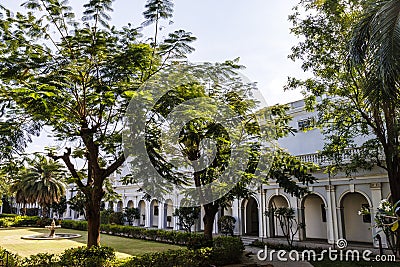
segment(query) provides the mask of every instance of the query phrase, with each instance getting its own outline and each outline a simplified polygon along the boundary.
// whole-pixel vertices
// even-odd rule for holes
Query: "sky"
[[[303,95],[298,91],[288,91],[284,92],[283,88],[288,76],[305,77],[299,62],[294,62],[287,58],[290,53],[291,47],[298,43],[298,39],[290,34],[290,23],[287,16],[292,13],[292,8],[299,0],[174,0],[174,11],[173,24],[169,25],[168,21],[164,22],[161,36],[167,36],[169,32],[180,29],[191,32],[197,37],[197,41],[192,44],[196,50],[187,58],[192,62],[222,62],[240,57],[240,63],[247,68],[241,72],[250,79],[249,80],[258,84],[258,88],[269,106],[278,103],[282,104],[301,99]],[[113,2],[112,24],[121,27],[130,22],[134,25],[139,25],[144,19],[142,14],[145,9],[145,0],[117,0]],[[13,10],[18,10],[20,4],[25,1],[7,0],[0,0],[0,3]],[[82,5],[88,1],[71,0],[70,3],[77,12],[82,12]],[[154,31],[154,26],[150,26],[142,32],[146,36],[151,36]],[[39,139],[41,144],[51,145],[51,141],[42,138],[48,134],[44,132]]]
[[[165,28],[161,31],[161,36],[165,36],[170,32],[180,29],[191,32],[197,37],[197,41],[192,44],[196,50],[189,57],[190,62],[222,62],[240,57],[240,63],[247,68],[241,72],[251,81],[258,83],[258,88],[262,93],[268,105],[279,103],[283,104],[303,98],[299,91],[283,91],[283,86],[286,82],[288,76],[305,77],[299,63],[288,59],[291,47],[298,42],[297,38],[290,34],[290,23],[287,16],[292,13],[292,7],[300,0],[174,0],[174,11],[173,24],[169,25],[167,21],[162,24]],[[122,27],[130,22],[134,25],[139,25],[144,19],[142,14],[145,9],[145,0],[114,0],[111,24]],[[13,10],[19,9],[19,5],[25,1],[18,0],[0,0],[0,3]],[[83,3],[88,1],[69,0],[75,11],[81,12]],[[143,33],[148,36],[153,35],[154,27],[150,26]]]
[[[287,16],[292,13],[292,8],[299,0],[174,0],[174,24],[162,30],[161,35],[166,35],[173,30],[182,29],[192,32],[198,39],[193,45],[197,50],[188,57],[191,62],[219,62],[240,57],[240,63],[247,68],[242,72],[252,81],[256,82],[266,101],[270,105],[278,103],[285,103],[301,99],[302,97],[299,91],[283,92],[283,86],[286,82],[288,76],[305,77],[299,63],[295,63],[286,57],[290,54],[290,48],[298,42],[297,38],[290,34],[290,23]],[[117,0],[114,4],[113,22],[118,25],[123,25],[130,21],[139,23],[143,20],[144,0]]]

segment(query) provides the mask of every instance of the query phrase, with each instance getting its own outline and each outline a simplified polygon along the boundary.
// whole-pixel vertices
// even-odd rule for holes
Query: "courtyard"
[[[34,254],[43,253],[59,254],[69,248],[73,248],[85,246],[87,242],[87,232],[69,229],[62,229],[58,230],[58,233],[66,232],[76,234],[80,234],[82,237],[66,240],[27,240],[21,239],[21,236],[37,234],[47,234],[49,230],[38,228],[8,228],[4,229],[0,229],[0,247],[4,248],[12,253],[17,254],[23,257],[27,257]],[[101,235],[101,245],[111,247],[115,249],[117,258],[126,258],[132,256],[141,255],[147,253],[171,250],[182,249],[182,247],[156,242],[127,238],[119,237],[108,235]]]

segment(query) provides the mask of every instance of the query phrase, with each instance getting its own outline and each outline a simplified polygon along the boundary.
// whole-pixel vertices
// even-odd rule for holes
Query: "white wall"
[[[327,227],[326,222],[323,222],[322,216],[321,205],[324,204],[322,200],[319,196],[315,195],[310,195],[305,198],[304,203],[305,222],[306,228],[305,227],[306,234],[306,238],[310,238],[327,239]]]
[[[363,222],[363,216],[358,215],[358,211],[360,211],[363,204],[368,204],[367,198],[358,193],[350,193],[345,195],[342,201],[343,212],[344,216],[344,220],[345,236],[347,241],[368,242],[372,242],[372,233],[370,229],[371,225],[370,223]]]

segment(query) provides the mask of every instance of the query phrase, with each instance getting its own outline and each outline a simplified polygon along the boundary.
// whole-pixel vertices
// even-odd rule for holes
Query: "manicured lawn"
[[[400,266],[400,262],[371,262],[359,261],[361,262],[355,261],[350,262],[342,261],[338,261],[332,262],[334,261],[323,260],[325,261],[315,262],[310,263],[315,267],[396,267]]]
[[[85,231],[80,231],[68,229],[60,229],[55,232],[58,233],[72,233],[81,234],[83,237],[67,240],[51,240],[47,241],[43,240],[27,240],[21,239],[21,236],[39,234],[44,233],[48,233],[48,230],[39,228],[8,228],[4,229],[0,229],[0,246],[12,252],[24,257],[35,254],[48,252],[54,254],[59,254],[68,248],[78,247],[86,245],[87,236]],[[162,251],[170,249],[178,249],[183,247],[155,242],[113,236],[102,234],[101,237],[101,244],[107,246],[113,247],[117,252],[117,257],[122,258],[128,257],[132,255],[138,255],[150,252]]]

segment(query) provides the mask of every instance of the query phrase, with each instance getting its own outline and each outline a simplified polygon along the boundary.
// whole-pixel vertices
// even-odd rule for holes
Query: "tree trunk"
[[[398,156],[394,149],[390,148],[386,148],[386,160],[389,183],[390,187],[391,197],[391,202],[394,204],[398,201],[400,200],[400,166]]]
[[[101,200],[104,193],[102,188],[98,189],[95,187],[90,190],[90,195],[86,195],[86,210],[88,225],[88,236],[87,247],[89,248],[93,246],[100,246],[100,214]]]
[[[216,213],[217,214],[219,205],[213,203],[209,203],[204,205],[205,214],[203,218],[204,226],[204,235],[206,238],[211,240],[212,238],[213,226]]]

